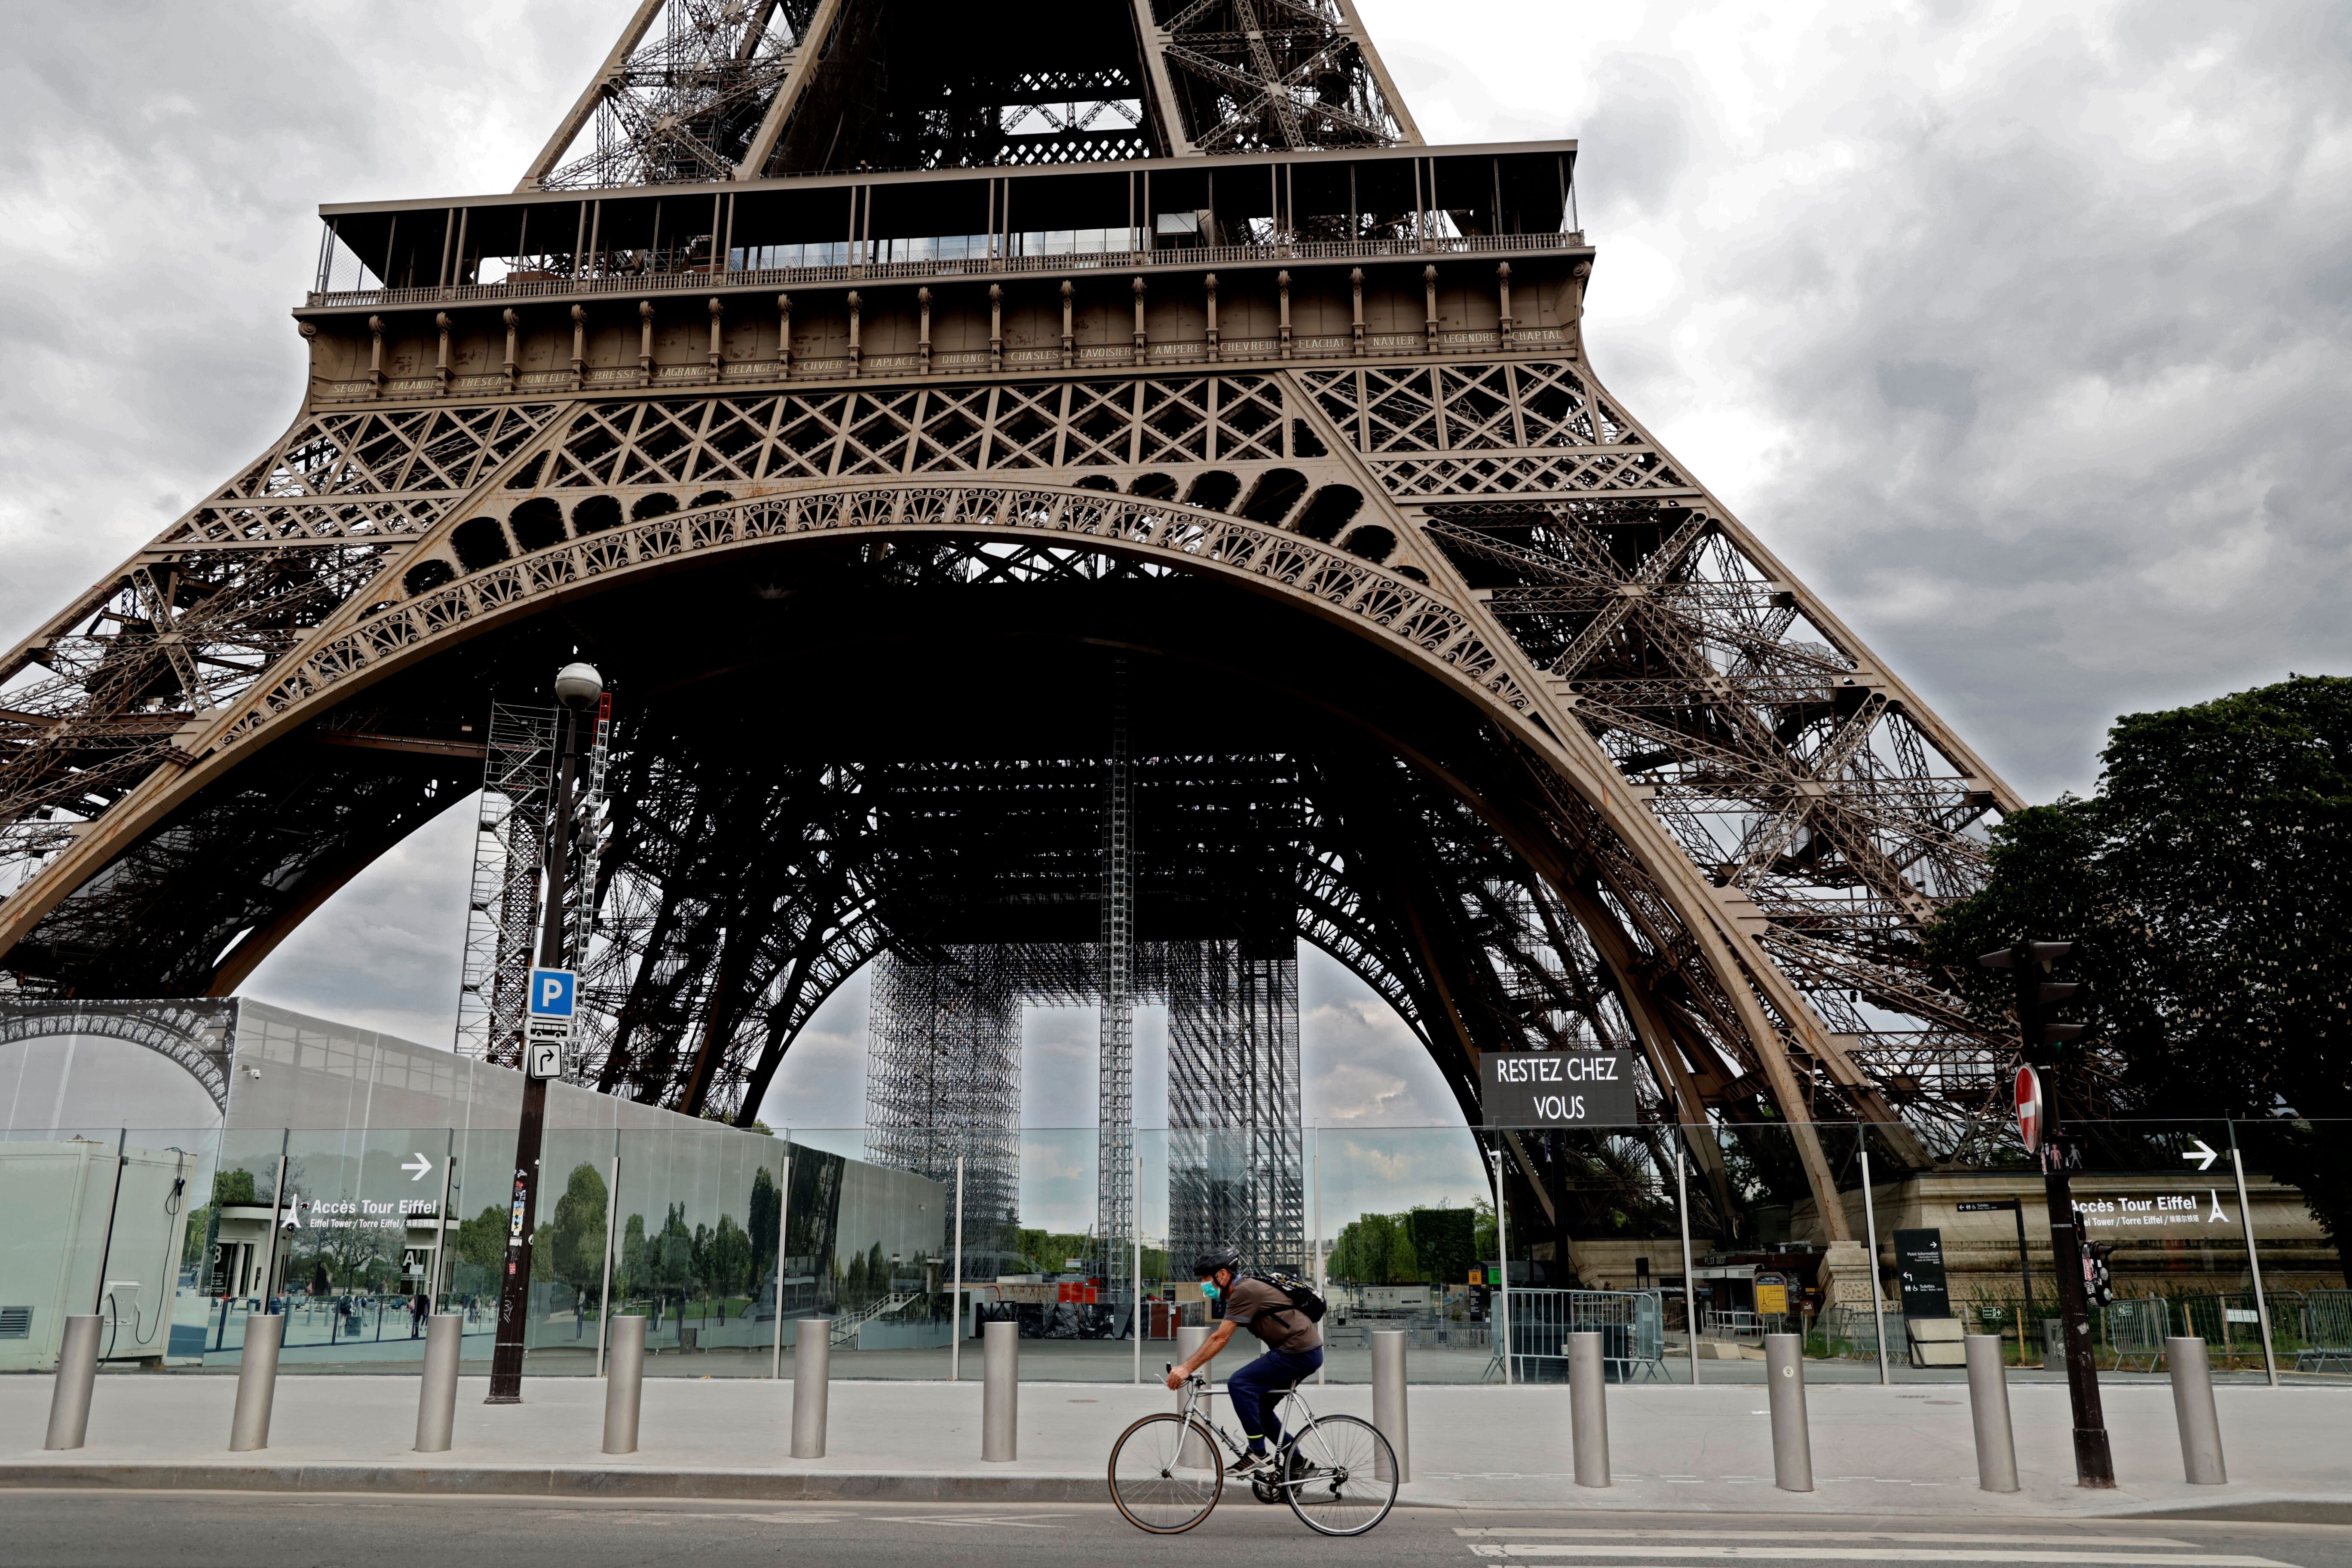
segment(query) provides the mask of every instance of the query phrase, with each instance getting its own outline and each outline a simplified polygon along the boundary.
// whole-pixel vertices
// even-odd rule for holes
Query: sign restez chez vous
[[[1541,1128],[1612,1127],[1635,1125],[1639,1121],[1632,1055],[1626,1052],[1563,1050],[1485,1053],[1481,1059],[1481,1103],[1485,1125],[1491,1127]]]

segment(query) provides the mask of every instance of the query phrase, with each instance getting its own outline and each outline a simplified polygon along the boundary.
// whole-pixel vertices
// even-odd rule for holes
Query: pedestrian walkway
[[[454,1448],[443,1455],[413,1454],[417,1383],[409,1377],[280,1376],[269,1448],[243,1456],[226,1453],[234,1380],[111,1373],[98,1380],[86,1448],[44,1454],[50,1378],[0,1377],[0,1484],[230,1487],[714,1497],[1102,1501],[1108,1450],[1127,1422],[1171,1402],[1165,1391],[1123,1384],[1024,1384],[1020,1391],[1017,1461],[982,1463],[980,1385],[842,1381],[833,1384],[826,1458],[790,1459],[791,1384],[744,1379],[646,1380],[638,1453],[601,1455],[603,1384],[593,1379],[527,1380],[523,1405],[487,1407],[482,1379],[461,1384]],[[1573,1485],[1565,1387],[1412,1387],[1408,1504],[1463,1508],[1822,1513],[2090,1515],[2286,1500],[2352,1505],[2351,1405],[2334,1389],[2217,1389],[2231,1486],[2185,1486],[2168,1392],[2141,1385],[2106,1391],[2119,1489],[2088,1493],[2074,1486],[2065,1391],[2053,1387],[2012,1388],[2022,1493],[1993,1497],[1978,1490],[1966,1390],[1832,1386],[1810,1393],[1816,1492],[1790,1494],[1774,1489],[1766,1408],[1758,1389],[1646,1385],[1612,1387],[1607,1393],[1616,1484],[1603,1491]],[[1370,1389],[1329,1384],[1314,1394],[1318,1412],[1370,1415]]]

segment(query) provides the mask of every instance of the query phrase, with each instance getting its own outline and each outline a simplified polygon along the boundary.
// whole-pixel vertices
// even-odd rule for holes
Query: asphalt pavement
[[[1042,1568],[1104,1563],[1233,1561],[1234,1552],[1361,1567],[1483,1568],[1494,1563],[1702,1564],[1727,1561],[1851,1564],[2050,1564],[2100,1568],[2352,1568],[2352,1527],[2231,1520],[2023,1521],[1852,1514],[1811,1521],[1776,1515],[1611,1514],[1401,1508],[1368,1537],[1336,1541],[1309,1534],[1286,1510],[1229,1498],[1192,1533],[1171,1538],[1140,1534],[1105,1504],[1007,1507],[742,1503],[32,1489],[0,1492],[0,1560],[14,1568],[241,1568],[382,1563],[446,1568],[616,1568],[686,1563],[865,1564],[1013,1563]]]

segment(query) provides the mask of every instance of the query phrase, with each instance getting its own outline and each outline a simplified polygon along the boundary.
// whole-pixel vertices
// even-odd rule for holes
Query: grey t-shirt
[[[1318,1348],[1322,1343],[1319,1327],[1291,1305],[1287,1295],[1277,1287],[1260,1279],[1238,1276],[1223,1296],[1223,1307],[1221,1317],[1248,1330],[1273,1350],[1295,1352]]]

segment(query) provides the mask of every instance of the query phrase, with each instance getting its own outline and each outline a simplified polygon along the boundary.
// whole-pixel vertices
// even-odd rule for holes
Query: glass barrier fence
[[[1402,1331],[1415,1382],[1559,1382],[1570,1332],[1600,1331],[1610,1376],[1628,1382],[1761,1383],[1766,1333],[1801,1334],[1813,1381],[1958,1382],[1964,1333],[1999,1334],[2016,1377],[2062,1379],[2049,1178],[2009,1133],[1962,1148],[1928,1148],[1908,1128],[1772,1122],[1596,1131],[1334,1127],[1279,1131],[1096,1129],[572,1130],[546,1132],[531,1258],[526,1373],[594,1376],[611,1316],[646,1318],[651,1375],[787,1376],[801,1333],[826,1334],[835,1378],[976,1378],[984,1326],[1017,1322],[1025,1380],[1097,1382],[1155,1376],[1213,1316],[1191,1270],[1193,1257],[1219,1245],[1318,1294],[1327,1382],[1367,1381],[1373,1332]],[[0,1137],[0,1372],[53,1367],[64,1317],[97,1312],[107,1362],[197,1373],[235,1369],[253,1315],[283,1313],[289,1370],[360,1373],[414,1369],[432,1312],[462,1314],[467,1370],[486,1372],[492,1350],[516,1136],[511,1129],[50,1129]],[[2340,1125],[2216,1121],[2084,1123],[2068,1138],[2063,1177],[2088,1252],[2089,1326],[2103,1377],[2162,1377],[2168,1335],[2199,1335],[2221,1379],[2352,1384],[2352,1295],[2325,1194]]]

